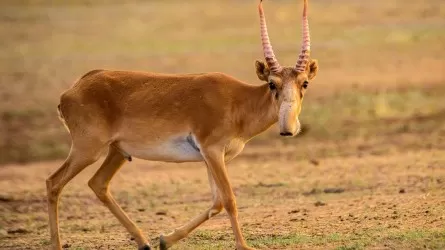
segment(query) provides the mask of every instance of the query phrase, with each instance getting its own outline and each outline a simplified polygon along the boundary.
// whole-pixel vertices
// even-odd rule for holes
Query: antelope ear
[[[270,71],[267,65],[262,61],[256,60],[255,65],[256,69],[256,73],[259,79],[263,81],[268,81],[268,76],[269,78]]]
[[[312,80],[317,75],[318,71],[318,61],[315,59],[311,59],[311,60],[308,67],[308,76],[309,80]]]

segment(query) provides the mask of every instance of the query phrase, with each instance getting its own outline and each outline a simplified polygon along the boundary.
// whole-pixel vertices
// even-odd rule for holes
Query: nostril
[[[292,136],[293,134],[289,132],[281,132],[280,135],[283,136]]]

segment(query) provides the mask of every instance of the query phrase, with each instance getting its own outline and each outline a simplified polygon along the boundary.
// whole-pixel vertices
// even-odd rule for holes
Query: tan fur
[[[300,123],[298,119],[301,110],[304,94],[307,90],[302,86],[306,80],[309,84],[309,81],[314,79],[318,71],[318,64],[317,60],[313,60],[311,59],[309,64],[306,67],[306,72],[299,72],[295,67],[283,67],[280,72],[271,72],[265,63],[260,61],[256,61],[256,72],[259,79],[276,85],[276,89],[271,91],[277,98],[276,102],[279,109],[279,122],[280,134],[283,135],[294,136],[300,132]]]
[[[51,235],[53,249],[60,249],[57,208],[58,200],[62,188],[76,175],[87,166],[96,161],[104,150],[109,149],[108,157],[89,184],[101,200],[128,230],[135,239],[140,248],[149,243],[141,232],[116,203],[108,191],[108,184],[127,156],[136,155],[147,160],[157,160],[178,162],[187,161],[206,161],[211,182],[215,181],[215,187],[219,193],[212,206],[199,217],[184,225],[183,229],[161,237],[161,245],[165,248],[172,245],[206,220],[220,211],[220,202],[228,212],[233,228],[238,249],[248,249],[242,236],[238,223],[235,199],[226,173],[224,163],[232,159],[242,151],[245,143],[277,122],[279,113],[282,132],[298,133],[299,127],[297,118],[300,112],[304,91],[302,87],[303,81],[308,80],[307,74],[297,72],[291,68],[284,68],[280,74],[271,74],[266,65],[261,62],[255,62],[259,79],[273,81],[278,88],[271,90],[267,84],[257,86],[247,84],[221,73],[215,73],[172,75],[141,72],[97,70],[88,73],[60,96],[59,115],[70,132],[72,139],[72,147],[69,155],[62,167],[47,179],[49,212]],[[314,61],[308,69],[308,74],[315,77],[317,64]],[[185,140],[193,139],[194,147]],[[283,100],[290,108],[283,108]]]
[[[227,141],[227,138],[241,138],[246,141],[271,126],[276,120],[276,105],[266,85],[260,86],[248,85],[222,73],[216,73],[181,75],[169,75],[139,72],[111,71],[100,71],[88,75],[79,80],[73,87],[62,94],[60,105],[61,113],[72,134],[80,133],[85,134],[89,129],[97,131],[94,136],[108,143],[124,141],[129,142],[141,140],[150,141],[154,139],[159,142],[170,135],[183,132],[193,132],[202,145],[212,144],[218,141]]]
[[[186,231],[176,231],[161,238],[163,247],[171,246],[200,224],[221,210],[219,204],[228,210],[233,226],[238,249],[249,249],[245,243],[238,225],[234,197],[225,170],[224,162],[231,160],[242,151],[245,143],[274,124],[278,118],[278,102],[267,84],[257,86],[247,84],[221,73],[215,73],[172,75],[140,72],[96,70],[84,75],[69,89],[62,94],[60,100],[59,115],[69,131],[72,138],[72,146],[69,156],[61,168],[48,178],[47,183],[51,237],[53,249],[60,249],[60,243],[57,206],[60,193],[64,186],[83,169],[97,160],[102,151],[109,150],[107,158],[89,184],[101,200],[128,230],[135,239],[140,248],[149,243],[136,226],[119,207],[107,190],[109,181],[122,164],[125,156],[137,154],[145,150],[158,150],[159,145],[174,145],[176,137],[185,138],[190,134],[200,149],[192,154],[201,154],[201,160],[206,162],[211,182],[215,181],[215,188],[219,193],[216,197],[213,205],[200,217],[185,225]],[[146,160],[157,160],[181,162],[194,149],[181,141],[183,149],[172,150],[171,156],[161,156],[148,153],[144,154]],[[158,151],[166,150],[170,148],[162,148]]]
[[[153,161],[181,162],[188,161],[202,161],[206,163],[209,180],[213,196],[213,203],[208,209],[184,225],[167,235],[161,235],[159,243],[160,249],[167,249],[224,208],[229,216],[238,250],[254,249],[247,246],[240,228],[235,197],[229,181],[225,164],[239,154],[250,139],[267,129],[279,120],[280,135],[295,136],[301,128],[298,120],[305,91],[304,82],[312,80],[318,72],[318,63],[314,60],[310,60],[305,71],[298,72],[295,67],[280,67],[279,71],[272,72],[264,62],[257,61],[255,65],[258,78],[268,83],[259,86],[247,84],[222,73],[211,73],[174,75],[143,72],[125,71],[94,70],[85,74],[69,89],[60,96],[59,117],[68,129],[72,139],[71,150],[63,165],[47,179],[48,210],[52,249],[61,249],[58,215],[58,201],[62,190],[68,182],[85,168],[98,160],[102,152],[108,150],[108,154],[104,162],[88,184],[97,196],[134,238],[140,249],[149,249],[149,242],[136,225],[117,204],[109,190],[109,183],[114,175],[131,156]]]

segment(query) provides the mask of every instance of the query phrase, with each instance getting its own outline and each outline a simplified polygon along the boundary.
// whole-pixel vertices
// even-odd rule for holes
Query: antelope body
[[[167,249],[205,221],[217,214],[224,208],[227,212],[234,232],[237,249],[250,249],[243,238],[239,224],[235,198],[229,181],[225,164],[239,154],[250,139],[264,131],[278,121],[281,136],[295,136],[301,128],[298,120],[304,93],[309,81],[315,77],[318,69],[317,62],[309,58],[309,29],[307,23],[307,0],[304,0],[303,23],[303,44],[302,51],[296,65],[292,67],[281,67],[273,54],[268,37],[261,1],[259,7],[262,43],[266,62],[256,61],[256,72],[259,79],[268,83],[260,85],[249,85],[223,73],[181,74],[165,74],[129,71],[94,70],[84,75],[68,90],[61,95],[58,109],[60,118],[70,132],[72,143],[70,153],[61,167],[47,179],[48,203],[52,249],[61,249],[58,220],[58,200],[62,189],[72,178],[85,168],[98,160],[102,152],[109,150],[105,161],[88,183],[98,197],[103,202],[135,239],[139,249],[151,249],[148,240],[115,201],[109,191],[109,182],[126,160],[131,160],[131,156],[152,161],[179,162],[205,162],[214,203],[205,211],[189,222],[167,235],[161,235],[159,245],[160,249]]]
[[[267,85],[256,86],[247,84],[221,73],[213,73],[178,75],[159,74],[139,72],[96,70],[86,74],[70,89],[62,94],[59,110],[61,116],[76,141],[78,136],[94,138],[102,143],[113,145],[125,156],[131,156],[152,161],[185,162],[204,161],[200,147],[210,144],[224,142],[226,157],[235,155],[241,151],[244,143],[276,122],[278,116],[274,99]],[[95,128],[90,132],[84,128],[85,124]]]

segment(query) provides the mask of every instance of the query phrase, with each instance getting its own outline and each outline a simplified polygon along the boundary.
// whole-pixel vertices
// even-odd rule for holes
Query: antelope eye
[[[272,90],[276,89],[276,88],[275,84],[271,81],[269,83],[269,88]]]
[[[303,85],[302,85],[305,90],[308,86],[309,82],[308,81],[304,81]]]

